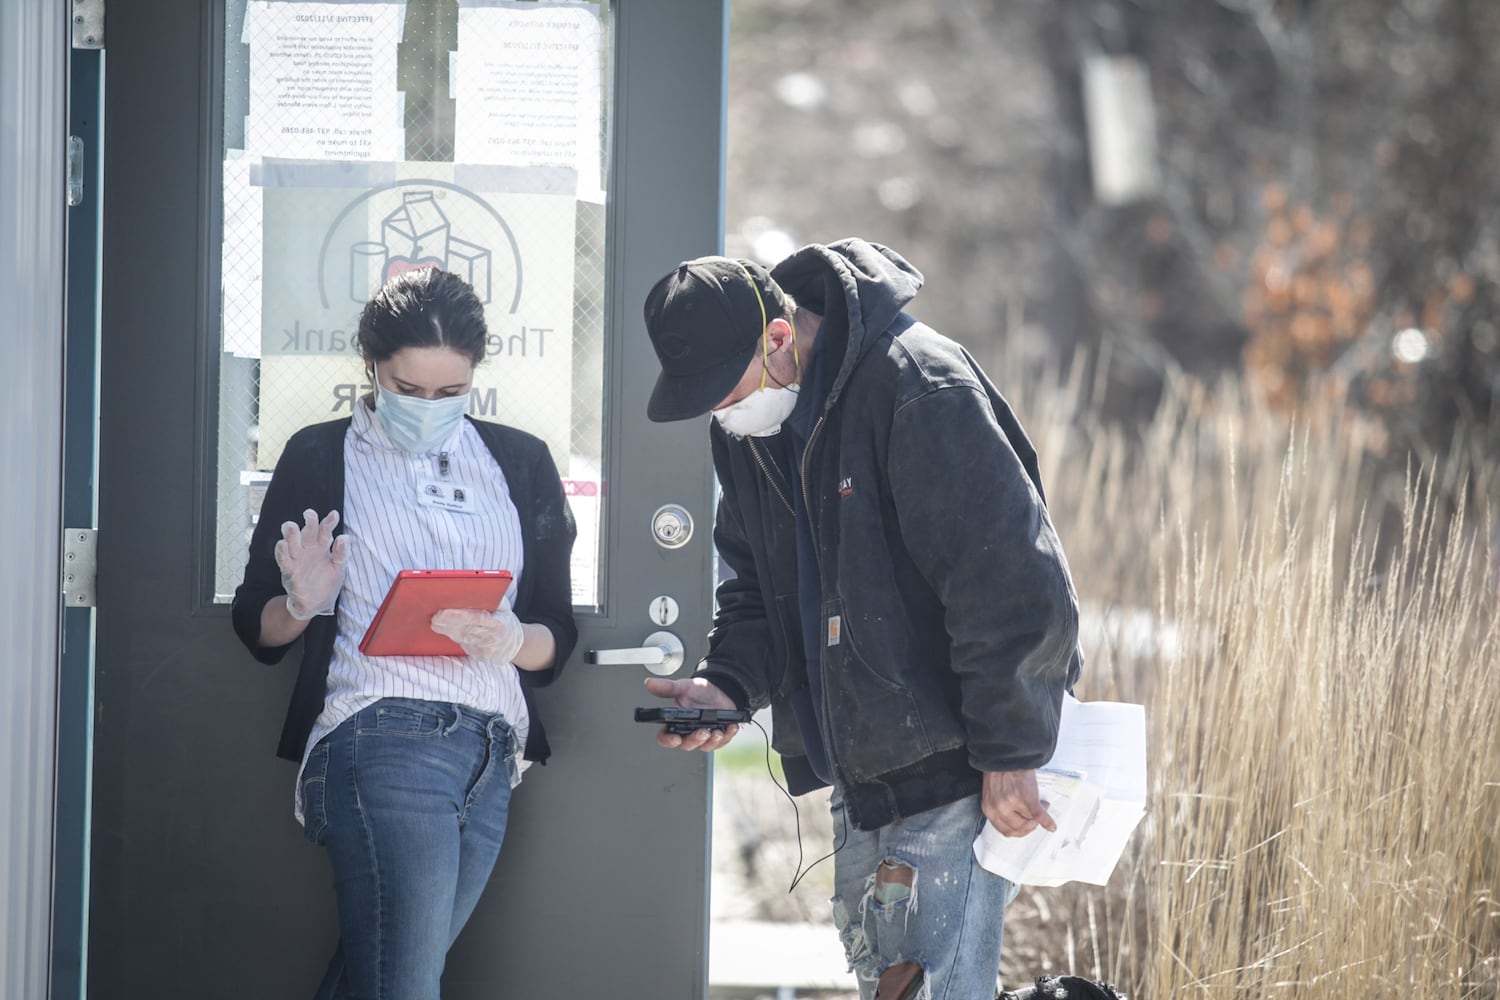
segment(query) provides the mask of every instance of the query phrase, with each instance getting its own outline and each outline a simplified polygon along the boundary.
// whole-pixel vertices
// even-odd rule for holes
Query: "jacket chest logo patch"
[[[845,477],[840,479],[838,489],[839,497],[846,497],[852,494],[854,490],[852,477]]]
[[[839,645],[841,637],[841,616],[831,616],[827,621],[827,640],[826,645],[830,647]]]

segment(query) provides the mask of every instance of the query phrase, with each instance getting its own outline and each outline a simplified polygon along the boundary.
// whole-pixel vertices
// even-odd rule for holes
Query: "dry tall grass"
[[[1081,698],[1144,701],[1148,710],[1152,791],[1146,819],[1108,887],[1027,890],[1009,914],[1005,982],[1024,982],[1043,971],[1069,971],[1115,981],[1136,997],[1492,998],[1500,995],[1500,606],[1484,529],[1500,514],[1495,467],[1458,449],[1446,460],[1417,463],[1404,479],[1378,475],[1358,424],[1331,406],[1288,424],[1228,387],[1214,391],[1183,382],[1170,391],[1155,420],[1137,437],[1089,423],[1084,386],[1051,393],[1042,379],[1012,398],[1042,456],[1050,503],[1084,601],[1095,611]]]
[[[1391,476],[1370,453],[1378,439],[1334,405],[1287,423],[1229,385],[1213,390],[1179,380],[1148,427],[1132,435],[1094,420],[1090,387],[1017,377],[1022,361],[987,359],[1037,443],[1051,507],[1086,607],[1084,698],[1141,701],[1148,707],[1151,793],[1147,816],[1108,886],[1026,890],[1008,912],[1002,979],[1014,987],[1044,972],[1075,972],[1122,985],[1133,998],[1495,998],[1500,996],[1500,587],[1483,526],[1500,526],[1500,461],[1459,449]],[[746,797],[718,845],[754,857],[722,859],[744,888],[735,912],[755,919],[824,921],[832,871],[825,862],[791,895],[785,888],[798,856],[789,806],[779,805],[752,740],[743,769],[764,794]],[[831,840],[824,799],[802,799],[803,845],[811,861]]]

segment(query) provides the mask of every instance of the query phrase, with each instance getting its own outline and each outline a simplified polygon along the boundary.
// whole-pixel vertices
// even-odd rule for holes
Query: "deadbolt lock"
[[[651,528],[654,540],[662,547],[668,549],[676,549],[686,545],[693,533],[693,519],[685,508],[677,504],[666,504],[657,509],[651,520]]]

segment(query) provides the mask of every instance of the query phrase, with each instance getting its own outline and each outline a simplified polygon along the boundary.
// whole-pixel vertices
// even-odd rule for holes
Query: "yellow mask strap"
[[[767,332],[768,322],[765,305],[758,287],[748,269],[742,263],[735,261],[745,275],[757,299],[762,318],[762,343],[763,367],[760,391],[765,391],[768,373],[769,344]],[[792,331],[792,345],[795,369],[800,373],[800,359],[797,346],[795,325],[789,321]]]

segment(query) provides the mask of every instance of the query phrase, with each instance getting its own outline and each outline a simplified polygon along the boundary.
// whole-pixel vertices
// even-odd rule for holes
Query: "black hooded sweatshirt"
[[[978,792],[982,772],[1033,769],[1051,759],[1063,695],[1079,674],[1077,599],[1062,550],[1047,513],[1034,450],[1004,399],[965,349],[902,312],[921,286],[922,276],[895,252],[852,238],[803,248],[772,269],[772,278],[801,305],[820,315],[820,363],[837,371],[808,440],[800,478],[818,562],[821,652],[820,739],[855,828],[870,830]],[[709,651],[699,672],[743,707],[772,706],[775,745],[795,794],[825,786],[810,767],[793,705],[809,682],[799,605],[796,521],[784,449],[757,438],[734,439],[711,420],[712,451],[722,491],[714,531],[717,548],[735,576],[720,585]]]

